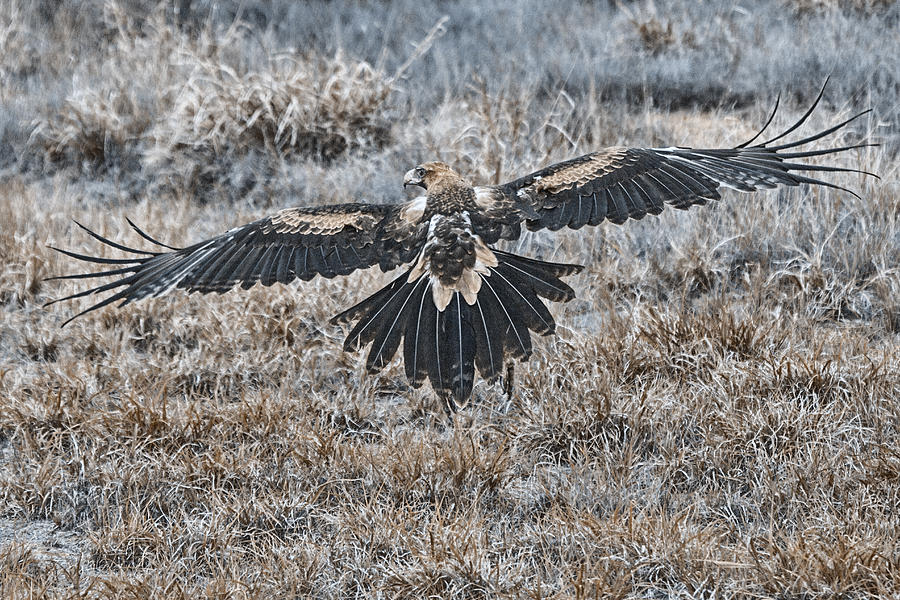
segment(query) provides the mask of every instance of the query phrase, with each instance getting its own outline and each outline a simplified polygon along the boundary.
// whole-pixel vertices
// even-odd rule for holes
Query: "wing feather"
[[[641,198],[638,190],[629,179],[623,182],[619,182],[619,184],[622,188],[628,201],[629,211],[629,217],[635,219],[639,219],[646,215],[647,211],[645,203]]]
[[[607,217],[610,221],[616,224],[622,224],[628,219],[628,212],[624,195],[620,186],[616,184],[604,190],[607,195],[608,212]]]
[[[646,176],[648,174],[643,174],[631,182],[642,200],[645,204],[647,212],[651,214],[659,214],[664,209],[664,204],[660,197],[660,191],[656,189],[651,179]]]
[[[588,223],[590,225],[595,226],[601,223],[606,217],[608,212],[607,197],[605,190],[594,190],[592,193],[593,205],[590,219]]]
[[[312,272],[323,275],[324,277],[329,278],[329,274],[327,271],[327,266],[324,261],[324,255],[320,253],[321,248],[313,246],[307,248],[308,252],[307,259],[308,267]]]
[[[242,289],[248,289],[254,285],[258,280],[258,273],[257,268],[270,248],[266,246],[253,246],[250,250],[246,258],[239,267],[236,277]]]
[[[278,281],[285,281],[289,280],[288,269],[293,259],[293,255],[296,249],[295,245],[288,247],[284,247],[279,259],[275,273],[275,279]]]
[[[221,292],[230,287],[230,285],[226,287],[223,283],[227,281],[233,281],[231,278],[236,267],[245,255],[240,245],[234,244],[232,247],[221,252],[216,261],[211,264],[197,276],[195,285],[197,290],[205,292],[217,291]]]
[[[682,209],[720,198],[718,188],[723,185],[746,193],[782,185],[791,186],[806,184],[834,188],[856,195],[842,186],[801,173],[851,172],[874,175],[857,169],[799,162],[795,159],[834,155],[875,144],[856,143],[830,148],[793,151],[797,147],[815,142],[837,132],[869,112],[865,111],[828,128],[797,140],[773,145],[802,126],[821,100],[825,86],[801,118],[779,135],[753,145],[774,118],[778,103],[760,133],[747,142],[734,148],[698,149],[683,147],[655,148],[609,148],[555,164],[505,184],[478,189],[481,198],[489,199],[492,206],[503,207],[506,215],[517,215],[532,230],[544,228],[554,231],[566,226],[576,229],[588,224],[597,225],[605,219],[617,224],[661,212],[666,204]],[[508,225],[499,236],[511,240],[520,233]]]
[[[236,286],[246,289],[258,283],[268,286],[276,282],[287,283],[297,278],[308,280],[317,275],[332,277],[377,264],[386,270],[408,261],[417,253],[424,241],[423,228],[406,217],[422,215],[404,210],[410,203],[397,205],[344,204],[310,208],[291,208],[229,231],[219,236],[185,248],[177,248],[159,242],[128,221],[140,237],[168,251],[153,251],[130,247],[102,236],[79,224],[91,237],[116,250],[131,254],[126,258],[96,257],[59,249],[61,253],[77,259],[100,264],[121,265],[111,270],[62,276],[57,279],[82,279],[106,276],[119,277],[113,281],[52,301],[69,300],[121,288],[118,292],[83,311],[80,315],[119,300],[124,303],[163,294],[174,288],[205,293],[226,291]]]
[[[592,195],[590,194],[585,195],[581,194],[577,194],[577,202],[573,217],[568,224],[574,228],[579,228],[586,224],[590,219],[592,211]]]

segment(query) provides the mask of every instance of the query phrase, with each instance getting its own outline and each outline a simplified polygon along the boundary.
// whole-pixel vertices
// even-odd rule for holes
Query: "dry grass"
[[[376,150],[392,140],[387,112],[391,96],[409,65],[428,51],[435,40],[443,34],[443,19],[437,22],[394,73],[388,73],[381,67],[347,57],[341,50],[329,57],[313,53],[274,51],[247,26],[238,21],[225,30],[215,29],[209,21],[198,31],[173,28],[163,3],[142,20],[132,19],[130,8],[107,2],[103,14],[109,40],[99,52],[82,63],[73,78],[73,89],[53,113],[34,121],[31,149],[42,153],[49,164],[87,166],[90,173],[113,168],[134,168],[122,162],[138,162],[179,186],[181,192],[199,195],[198,185],[223,176],[236,159],[249,152],[264,153],[267,161],[276,163],[295,154],[328,162],[356,150]],[[0,28],[0,48],[17,43],[15,28]],[[254,62],[236,50],[252,43],[261,58]],[[89,82],[99,72],[105,74],[97,87]]]
[[[892,8],[894,2],[890,0],[790,0],[785,4],[801,15],[834,13],[842,11],[851,12],[867,16],[875,16],[882,15]]]
[[[561,80],[549,90],[501,77],[474,79],[433,105],[414,101],[416,81],[398,76],[426,65],[438,80],[451,69],[425,51],[442,29],[416,31],[392,65],[333,52],[291,54],[248,24],[178,26],[163,6],[135,20],[108,3],[102,27],[108,44],[84,53],[72,80],[103,83],[73,88],[46,111],[30,148],[57,153],[43,172],[24,159],[1,174],[0,213],[0,598],[48,597],[747,598],[896,597],[900,592],[900,194],[895,140],[834,159],[840,164],[878,172],[882,180],[834,176],[861,197],[808,188],[748,196],[730,193],[718,204],[585,231],[529,234],[511,248],[526,254],[588,265],[572,282],[579,298],[555,309],[560,335],[537,343],[534,358],[517,368],[517,391],[511,398],[479,382],[473,407],[449,423],[428,391],[409,388],[398,359],[378,376],[366,376],[360,358],[341,351],[342,333],[328,318],[389,278],[377,272],[201,298],[182,294],[101,311],[58,328],[75,307],[41,305],[71,288],[42,279],[77,268],[47,245],[94,252],[96,245],[71,224],[72,217],[130,245],[142,243],[123,224],[127,214],[166,242],[190,243],[261,215],[227,180],[216,180],[215,202],[197,203],[198,169],[223,174],[229,156],[248,156],[289,183],[263,185],[274,206],[399,195],[399,175],[415,160],[442,158],[480,181],[503,181],[530,167],[609,144],[735,144],[765,119],[771,89],[745,109],[678,110],[608,104],[599,88],[570,93]],[[18,17],[0,22],[0,48],[26,44],[36,4],[20,0]],[[0,72],[28,100],[27,68],[2,57]],[[861,125],[858,135],[891,134],[897,105]],[[809,129],[838,121],[859,105],[824,105]],[[43,78],[59,72],[60,58],[42,57],[35,67]],[[779,125],[799,115],[802,106],[788,98]],[[647,16],[667,12],[651,4],[635,14]],[[884,88],[872,85],[873,103],[883,103]],[[461,39],[450,20],[444,41]],[[690,28],[674,19],[671,30],[683,36]],[[73,19],[58,13],[52,21],[62,28]],[[657,52],[686,52],[684,41]],[[634,27],[621,35],[642,46]]]

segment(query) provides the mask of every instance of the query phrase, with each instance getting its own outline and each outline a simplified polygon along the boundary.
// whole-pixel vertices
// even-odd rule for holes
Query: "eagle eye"
[[[416,177],[420,178],[424,178],[426,174],[425,168],[421,167],[416,167],[415,169],[415,173]]]

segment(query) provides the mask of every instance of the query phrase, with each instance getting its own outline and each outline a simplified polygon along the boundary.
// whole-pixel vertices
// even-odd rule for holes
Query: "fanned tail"
[[[427,378],[449,412],[466,405],[472,392],[476,369],[489,382],[496,381],[508,359],[526,359],[532,352],[531,332],[547,336],[555,331],[555,322],[543,299],[562,302],[572,299],[575,292],[559,278],[581,271],[582,266],[544,262],[494,250],[498,265],[489,268],[473,304],[468,303],[460,292],[453,292],[445,310],[438,310],[433,297],[433,282],[427,272],[410,282],[408,271],[371,296],[333,318],[332,323],[356,322],[344,342],[345,351],[356,350],[371,343],[366,365],[370,372],[378,372],[393,358],[403,338],[405,372],[411,384],[417,388]]]

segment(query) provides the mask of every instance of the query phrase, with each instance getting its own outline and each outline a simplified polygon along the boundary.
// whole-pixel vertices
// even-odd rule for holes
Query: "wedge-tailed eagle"
[[[385,272],[405,265],[403,273],[382,289],[334,317],[331,322],[353,324],[344,344],[346,352],[370,345],[366,368],[376,373],[392,360],[402,341],[406,376],[416,388],[427,378],[449,411],[464,405],[471,395],[476,369],[487,382],[496,380],[508,362],[527,359],[532,351],[531,331],[545,336],[554,332],[555,322],[543,299],[564,303],[574,297],[574,290],[560,279],[582,270],[580,265],[550,263],[505,252],[494,247],[499,241],[519,239],[523,224],[530,230],[593,227],[607,219],[616,224],[661,212],[668,204],[680,210],[718,198],[720,185],[746,192],[783,185],[814,184],[854,192],[799,172],[864,172],[848,168],[807,164],[797,159],[836,154],[870,144],[862,143],[827,149],[801,150],[797,148],[833,134],[867,111],[803,139],[775,144],[803,125],[823,95],[821,91],[812,106],[791,128],[766,141],[754,144],[772,121],[775,111],[760,132],[746,143],[727,149],[610,147],[552,165],[501,185],[475,186],[442,162],[425,162],[407,172],[402,184],[424,188],[424,194],[401,204],[341,204],[310,208],[290,208],[181,249],[161,244],[128,221],[143,238],[165,250],[153,251],[127,247],[85,229],[94,239],[132,256],[125,258],[104,258],[58,250],[75,259],[111,266],[110,270],[62,276],[54,279],[113,277],[112,281],[56,300],[68,300],[111,290],[117,291],[66,321],[120,300],[120,305],[180,288],[189,292],[222,293],[238,285],[242,288],[323,276],[329,278],[377,265]]]

